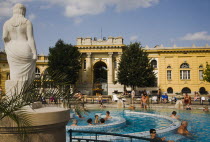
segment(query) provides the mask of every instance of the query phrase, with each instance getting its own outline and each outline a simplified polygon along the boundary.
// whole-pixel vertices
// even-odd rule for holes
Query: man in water
[[[190,134],[188,130],[187,131],[188,122],[186,121],[182,121],[181,126],[179,127],[177,132],[180,134],[185,135],[186,135]]]
[[[74,118],[72,125],[70,126],[78,126],[77,123],[79,122],[75,119]]]
[[[173,111],[170,117],[175,119],[179,119],[180,118],[179,114],[178,116],[176,116],[177,112],[175,111]]]
[[[150,139],[151,138],[150,142],[161,142],[165,141],[165,137],[162,138],[158,137],[157,138],[156,130],[154,129],[150,129],[150,137],[151,135]],[[168,140],[170,141],[166,141],[169,142],[175,142],[171,140]]]
[[[103,119],[107,120],[113,118],[110,116],[110,112],[108,110],[106,113],[106,117]]]

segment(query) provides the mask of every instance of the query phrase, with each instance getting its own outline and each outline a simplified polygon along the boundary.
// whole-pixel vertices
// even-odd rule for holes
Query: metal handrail
[[[97,138],[99,134],[104,135],[108,135],[117,136],[121,137],[130,138],[130,141],[132,142],[132,139],[136,139],[150,141],[153,139],[143,137],[135,136],[121,134],[113,133],[99,132],[92,131],[88,131],[74,130],[71,129],[67,132],[69,133],[70,141],[71,142],[72,142],[72,139],[76,139],[78,138],[73,138],[72,135],[73,131],[74,132],[84,133],[95,134],[95,139],[91,139],[94,141],[98,141],[98,142],[101,140],[97,140]],[[80,139],[79,137],[78,139]],[[89,138],[88,140],[90,140]]]

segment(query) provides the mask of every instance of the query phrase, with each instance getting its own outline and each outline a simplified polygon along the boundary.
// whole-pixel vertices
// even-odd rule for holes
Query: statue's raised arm
[[[29,20],[25,18],[25,14],[26,10],[25,6],[21,4],[16,4],[13,9],[13,16],[7,21],[5,23],[3,27],[3,39],[7,56],[8,64],[9,62],[10,72],[10,78],[11,79],[6,82],[6,91],[12,90],[11,89],[11,87],[19,85],[21,81],[23,85],[25,81],[29,84],[34,80],[35,72],[36,61],[37,57],[37,53],[34,39],[33,34],[33,28],[32,24]],[[22,89],[20,87],[20,86],[18,88]]]

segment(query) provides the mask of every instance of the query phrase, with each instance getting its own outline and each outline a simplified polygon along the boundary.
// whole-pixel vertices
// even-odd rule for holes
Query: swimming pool
[[[173,140],[181,142],[192,142],[203,141],[205,142],[210,141],[208,134],[210,130],[210,124],[209,119],[210,114],[205,114],[207,113],[202,112],[202,110],[192,111],[184,111],[178,110],[177,113],[181,116],[181,120],[187,120],[189,123],[188,130],[194,135],[191,137],[185,137],[181,135],[178,134],[174,131],[168,133],[164,133],[159,135],[161,137],[167,137],[167,140]],[[159,118],[143,115],[131,115],[127,113],[123,110],[108,110],[110,111],[112,116],[117,117],[122,117],[126,119],[126,125],[120,127],[113,128],[106,130],[104,129],[105,132],[124,134],[140,132],[147,131],[152,128],[159,129],[167,127],[170,123],[171,122],[166,119]],[[89,118],[92,118],[94,121],[94,115],[97,113],[101,113],[105,115],[106,111],[106,110],[93,110],[87,115],[83,115],[86,117],[83,119],[78,120],[80,121],[79,125],[87,125],[85,121]],[[166,110],[151,110],[146,112],[146,113],[153,114],[158,114],[168,116],[171,114],[172,110]],[[141,110],[137,111],[135,112],[141,112]],[[72,124],[71,123],[70,121],[68,125]]]

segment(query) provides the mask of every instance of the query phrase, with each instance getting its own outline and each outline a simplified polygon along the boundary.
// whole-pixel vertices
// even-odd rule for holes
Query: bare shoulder
[[[32,26],[32,22],[29,20],[27,20],[26,23],[27,25]]]

